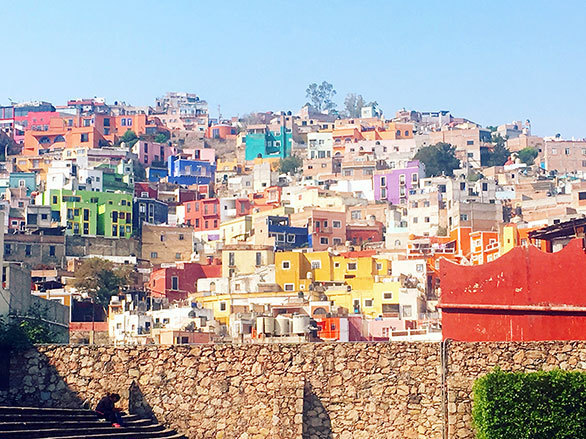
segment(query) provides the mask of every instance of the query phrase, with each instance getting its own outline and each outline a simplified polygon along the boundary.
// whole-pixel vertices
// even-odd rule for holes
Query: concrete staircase
[[[0,407],[0,439],[33,439],[37,438],[50,439],[148,439],[153,438],[176,439],[186,439],[182,435],[150,420],[142,419],[135,415],[123,415],[125,426],[121,428],[113,428],[110,423],[99,419],[92,410],[78,409],[37,408],[25,407]]]

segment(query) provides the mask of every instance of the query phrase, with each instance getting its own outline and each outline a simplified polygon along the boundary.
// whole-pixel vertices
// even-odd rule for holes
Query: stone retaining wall
[[[536,370],[544,368],[586,369],[586,342],[518,343],[451,343],[446,347],[443,365],[441,343],[399,342],[394,343],[324,343],[277,345],[206,345],[165,347],[61,346],[39,346],[33,350],[11,356],[9,390],[0,391],[0,404],[77,407],[87,398],[92,405],[105,393],[114,391],[122,394],[124,407],[132,412],[155,416],[157,420],[179,430],[191,438],[284,438],[357,438],[443,438],[444,426],[449,438],[474,438],[470,417],[472,384],[476,378],[498,365],[505,370]]]

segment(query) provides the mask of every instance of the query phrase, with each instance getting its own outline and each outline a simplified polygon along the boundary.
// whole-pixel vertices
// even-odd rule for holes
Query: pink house
[[[132,148],[133,153],[137,155],[140,163],[146,167],[150,166],[154,164],[158,164],[164,167],[169,156],[174,155],[175,153],[175,148],[165,143],[158,143],[149,141],[139,140]]]
[[[215,163],[216,156],[215,149],[211,148],[187,148],[183,150],[181,156],[182,158],[200,161],[203,161],[211,163]]]
[[[301,212],[291,214],[291,226],[296,227],[308,227],[309,239],[309,245],[316,251],[322,251],[335,246],[344,244],[346,240],[346,213],[344,212],[312,208],[306,208]]]

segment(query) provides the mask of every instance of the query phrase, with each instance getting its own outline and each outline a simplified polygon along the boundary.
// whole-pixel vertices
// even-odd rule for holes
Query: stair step
[[[64,421],[28,421],[30,420],[16,421],[0,422],[0,431],[33,430],[55,429],[64,428],[75,428],[79,429],[83,428],[102,427],[106,424],[104,420],[97,420],[79,421],[74,421],[70,420]],[[125,424],[130,427],[139,427],[153,425],[152,421],[148,419],[142,419],[138,420],[124,420]]]
[[[46,437],[42,439],[186,439],[186,437],[177,433],[173,430],[167,430],[157,433],[149,433],[139,434],[132,432],[125,432],[105,434],[102,433],[98,434],[91,434],[85,433],[73,436],[66,436]]]
[[[0,414],[42,414],[40,415],[49,414],[94,414],[93,410],[86,409],[58,408],[48,408],[26,407],[14,407],[0,406]]]
[[[73,421],[73,420],[81,422],[86,421],[94,421],[98,419],[97,415],[94,413],[90,414],[86,414],[80,415],[75,414],[67,415],[63,414],[59,415],[55,415],[45,414],[47,415],[33,414],[29,415],[25,414],[0,414],[0,422],[6,422],[19,421],[23,422],[28,421],[36,421],[40,422],[47,421]]]
[[[43,428],[24,430],[0,431],[0,438],[14,437],[14,439],[21,438],[35,438],[53,436],[70,436],[74,434],[79,433],[80,429],[72,426],[68,427],[62,428]],[[164,430],[164,427],[159,424],[153,424],[145,426],[125,426],[120,429],[112,427],[110,423],[106,422],[102,422],[100,425],[84,429],[85,431],[99,433],[115,433],[119,431],[130,432],[147,432],[149,433]]]
[[[155,439],[186,439],[185,436],[163,426],[150,419],[141,418],[137,415],[124,414],[122,418],[125,425],[121,428],[114,428],[107,422],[98,418],[94,410],[82,409],[20,407],[10,407],[0,406],[0,439]]]

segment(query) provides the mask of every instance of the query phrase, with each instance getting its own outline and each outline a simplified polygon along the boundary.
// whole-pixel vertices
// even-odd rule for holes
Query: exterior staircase
[[[32,439],[36,438],[51,439],[146,439],[153,438],[176,439],[186,439],[184,436],[149,419],[142,419],[135,415],[123,415],[124,427],[116,428],[106,421],[100,420],[92,410],[79,409],[17,407],[0,407],[0,439]]]

